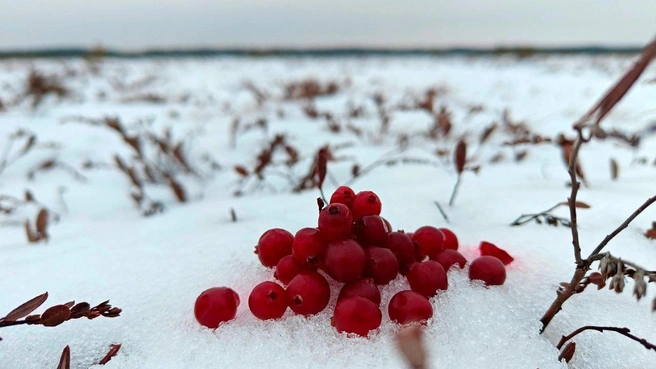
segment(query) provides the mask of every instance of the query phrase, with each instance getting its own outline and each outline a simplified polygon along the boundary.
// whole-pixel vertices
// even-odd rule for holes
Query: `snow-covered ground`
[[[97,304],[107,299],[124,310],[118,319],[72,320],[52,329],[34,325],[0,329],[0,368],[55,368],[63,347],[70,344],[73,368],[91,368],[115,342],[123,346],[106,368],[401,368],[404,364],[393,343],[395,329],[385,311],[392,294],[409,286],[402,276],[383,289],[383,323],[379,332],[367,339],[338,335],[329,323],[336,292],[327,311],[308,319],[287,312],[281,321],[262,322],[253,317],[247,306],[248,293],[260,281],[273,280],[272,271],[261,266],[252,251],[261,233],[274,226],[295,230],[317,224],[316,188],[296,193],[291,188],[305,175],[318,148],[329,143],[339,161],[329,161],[325,192],[350,180],[354,163],[362,169],[382,157],[400,160],[394,165],[381,165],[351,182],[355,190],[374,190],[383,200],[383,215],[397,229],[413,230],[423,225],[448,226],[459,236],[464,255],[472,259],[481,240],[493,242],[514,256],[505,286],[487,289],[468,283],[465,270],[449,272],[450,289],[431,300],[436,313],[425,329],[431,368],[567,368],[557,361],[559,337],[587,324],[629,327],[635,335],[656,342],[656,318],[651,312],[652,289],[638,304],[631,295],[631,281],[623,294],[591,288],[569,300],[542,336],[538,320],[556,296],[558,283],[570,280],[574,267],[569,228],[533,224],[508,226],[519,214],[542,211],[570,195],[560,147],[555,143],[509,146],[502,143],[517,137],[500,127],[480,146],[479,135],[493,122],[503,123],[504,109],[514,122],[525,121],[532,132],[551,139],[562,133],[572,138],[571,126],[633,61],[629,57],[453,58],[420,57],[319,59],[236,58],[159,60],[106,60],[96,66],[83,61],[1,61],[0,72],[0,151],[6,151],[8,136],[20,129],[36,134],[36,145],[0,174],[0,194],[23,198],[25,189],[61,218],[49,227],[49,243],[28,244],[22,224],[28,217],[33,223],[41,204],[20,205],[14,214],[2,216],[0,251],[0,315],[46,290],[51,295],[44,307],[75,300]],[[580,157],[589,185],[578,196],[592,208],[579,210],[580,234],[585,255],[649,196],[654,195],[656,140],[646,132],[638,149],[611,139],[586,145]],[[130,134],[150,132],[160,136],[168,126],[174,141],[181,137],[186,158],[199,176],[171,169],[189,201],[181,205],[167,185],[146,185],[149,198],[165,205],[165,212],[144,218],[130,197],[130,179],[114,167],[115,153],[129,161],[134,151],[110,128],[71,121],[72,116],[92,118],[118,117]],[[588,332],[576,337],[577,348],[572,368],[654,368],[655,353],[617,334]],[[656,121],[656,83],[643,83],[656,77],[653,66],[608,118],[603,126],[637,133]],[[200,326],[193,317],[193,303],[200,292],[214,286],[231,286],[242,296],[237,318],[213,332]],[[656,244],[642,235],[656,217],[656,208],[648,210],[607,247],[613,254],[656,269]],[[243,177],[233,169],[238,165],[252,172],[258,153],[280,132],[299,154],[298,164],[265,168],[263,181]],[[72,94],[60,100],[49,95],[34,109],[20,94],[30,69],[61,76]],[[315,77],[322,87],[334,80],[339,91],[314,98],[315,120],[303,111],[307,101],[284,99],[286,84]],[[446,207],[456,176],[450,155],[460,136],[468,142],[470,166],[481,165],[478,173],[466,171],[454,207]],[[453,125],[448,137],[426,137],[435,119],[425,110],[414,108],[429,88],[435,88],[434,111],[447,107]],[[390,127],[382,134],[375,94],[383,94]],[[37,171],[31,180],[26,174],[52,157],[70,167]],[[609,162],[613,157],[621,167],[618,180],[611,180]],[[433,202],[445,205],[451,224],[446,224]],[[19,153],[26,138],[14,142],[10,158]],[[286,161],[285,150],[276,151],[273,161]],[[152,163],[170,165],[151,152]],[[328,120],[342,128],[339,132],[330,131]],[[266,130],[251,124],[265,118]],[[212,170],[209,157],[221,166]],[[567,208],[555,211],[566,218]],[[348,114],[359,106],[362,114]],[[399,151],[399,139],[408,143]],[[238,221],[230,221],[233,208]]]

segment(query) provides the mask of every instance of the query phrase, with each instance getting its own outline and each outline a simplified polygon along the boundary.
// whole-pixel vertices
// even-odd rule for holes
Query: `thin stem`
[[[557,297],[548,309],[544,314],[540,320],[542,327],[540,333],[544,332],[549,324],[553,319],[557,313],[561,310],[563,304],[576,292],[576,288],[580,283],[585,276],[587,269],[581,268],[576,268],[573,276],[570,282],[568,287],[559,295]]]
[[[434,203],[443,217],[445,219],[446,223],[450,223],[447,215],[442,207],[439,203],[440,202],[434,201]]]
[[[20,325],[27,324],[27,321],[25,320],[19,320],[17,321],[9,321],[11,322],[4,321],[0,321],[0,328],[4,327]]]
[[[325,204],[326,204],[330,203],[327,201],[322,188],[320,186],[319,188],[321,197]]]
[[[450,198],[449,202],[449,206],[453,206],[457,192],[461,182],[461,173],[459,173]]]
[[[552,211],[565,203],[558,203],[548,209],[538,213],[532,214],[522,214],[509,225],[514,226],[516,226],[524,224],[540,216],[547,215]],[[562,220],[562,218],[557,217],[553,217],[560,220]],[[523,219],[526,218],[528,219]]]
[[[656,195],[646,201],[637,209],[619,226],[613,232],[606,236],[602,242],[593,250],[588,258],[589,259],[600,253],[603,248],[616,236],[623,230],[641,213],[656,201]]]
[[[599,332],[610,331],[618,333],[635,341],[641,344],[647,349],[656,351],[656,345],[649,342],[646,339],[637,337],[637,336],[630,334],[630,330],[626,327],[622,328],[617,327],[597,326],[585,326],[576,330],[567,336],[562,336],[562,337],[557,346],[557,349],[561,349],[563,345],[577,335],[587,330],[594,330]]]
[[[577,161],[580,148],[584,141],[581,129],[577,129],[578,136],[570,152],[570,159],[568,168],[568,172],[570,176],[571,184],[571,193],[569,198],[570,220],[572,236],[572,242],[574,250],[575,259],[577,266],[581,266],[582,261],[581,254],[581,250],[579,240],[577,221],[577,209],[575,205],[578,191],[580,187],[580,182],[578,182],[576,169],[578,164]]]

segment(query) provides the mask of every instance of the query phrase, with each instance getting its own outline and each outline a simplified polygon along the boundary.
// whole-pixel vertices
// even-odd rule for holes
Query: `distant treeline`
[[[554,47],[550,48],[530,47],[469,48],[455,48],[433,49],[426,48],[408,49],[356,48],[287,49],[283,48],[275,49],[204,48],[192,49],[159,49],[140,51],[124,51],[95,48],[91,49],[83,48],[69,48],[22,50],[10,50],[0,51],[0,59],[13,58],[81,58],[102,57],[125,58],[150,58],[165,57],[169,58],[190,57],[264,57],[268,56],[291,57],[337,57],[370,56],[482,56],[513,55],[521,57],[556,54],[572,55],[635,54],[641,52],[641,47],[604,47],[591,46],[587,47]]]

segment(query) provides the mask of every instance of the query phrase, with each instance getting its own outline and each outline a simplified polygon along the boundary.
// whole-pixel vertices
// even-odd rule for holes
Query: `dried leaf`
[[[324,147],[319,150],[317,157],[316,166],[317,184],[318,188],[322,188],[326,175],[327,171],[328,151],[328,147]]]
[[[249,176],[249,171],[243,166],[235,166],[234,169],[237,173],[243,177],[245,177]]]
[[[44,326],[49,327],[53,327],[58,325],[64,322],[70,318],[71,313],[69,308],[63,305],[56,305],[49,308],[41,315],[40,323]]]
[[[656,227],[654,224],[651,229],[647,230],[645,233],[645,237],[649,238],[650,239],[656,239]]]
[[[28,301],[22,304],[10,312],[7,316],[2,319],[7,322],[12,322],[29,315],[31,313],[42,305],[46,301],[48,297],[48,293],[47,292],[35,297]]]
[[[465,165],[466,161],[467,148],[466,144],[464,140],[460,140],[457,145],[456,148],[454,155],[454,161],[458,174],[462,173],[464,170]]]
[[[605,283],[605,281],[601,273],[595,272],[594,272],[589,275],[588,274],[588,279],[592,284],[599,285],[603,283]]]
[[[36,141],[36,136],[33,135],[32,134],[26,142],[25,146],[21,149],[20,154],[20,155],[24,155],[35,145]]]
[[[631,69],[626,72],[623,76],[603,97],[579,122],[584,123],[589,120],[597,113],[594,125],[598,125],[601,121],[624,96],[644,71],[656,54],[656,38],[652,42],[645,47],[640,57]]]
[[[75,318],[80,317],[89,312],[90,308],[91,308],[89,303],[85,302],[81,302],[73,306],[70,310],[72,318]]]
[[[615,180],[618,178],[619,174],[619,166],[616,160],[612,158],[610,159],[611,173],[611,177],[614,181]]]
[[[515,155],[515,161],[520,162],[526,158],[528,154],[528,151],[526,150],[521,150],[523,151],[516,152]]]
[[[38,233],[39,237],[47,240],[48,238],[47,230],[49,213],[48,212],[45,208],[42,208],[39,212],[37,216],[36,225],[37,235]]]
[[[353,177],[357,177],[360,173],[360,166],[358,164],[354,164],[351,170],[351,173]]]
[[[183,203],[187,201],[186,193],[181,185],[171,177],[169,175],[168,182],[169,180],[169,185],[174,193],[178,201]]]
[[[569,342],[563,349],[558,357],[559,362],[563,360],[567,363],[569,363],[573,357],[574,354],[576,349],[576,343],[574,342]]]
[[[121,344],[112,344],[111,346],[110,344],[110,349],[106,355],[97,363],[100,365],[104,365],[108,363],[111,359],[113,357],[117,354],[121,347]]]
[[[48,159],[50,160],[46,160],[39,165],[39,169],[44,170],[45,170],[53,168],[56,164],[56,160],[54,159]]]
[[[496,122],[495,122],[490,125],[491,126],[486,127],[482,134],[481,135],[479,142],[479,144],[483,144],[489,139],[496,129],[497,129],[498,125]]]
[[[575,207],[578,208],[583,209],[587,209],[591,208],[591,206],[584,202],[580,201],[576,201],[575,203]],[[564,201],[564,202],[559,203],[559,205],[564,206],[569,206],[569,202]]]
[[[63,305],[70,309],[71,308],[75,305],[75,301],[73,300],[74,301],[70,301],[64,304]]]
[[[34,198],[32,194],[29,190],[26,190],[24,196],[26,202],[33,202],[34,200]]]
[[[70,347],[67,345],[64,349],[61,356],[57,369],[70,369]]]

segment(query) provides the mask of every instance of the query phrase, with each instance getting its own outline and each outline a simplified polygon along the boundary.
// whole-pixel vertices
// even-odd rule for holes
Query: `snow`
[[[538,320],[555,298],[558,283],[570,280],[574,267],[569,228],[541,225],[507,226],[520,214],[544,210],[570,195],[560,149],[556,144],[529,145],[516,148],[501,146],[508,137],[498,133],[478,149],[478,134],[507,108],[516,121],[526,120],[531,129],[550,138],[562,132],[571,137],[571,123],[581,116],[631,63],[632,58],[575,56],[516,59],[507,57],[325,58],[254,58],[105,60],[94,74],[85,61],[9,60],[0,62],[0,101],[11,101],[31,68],[54,73],[72,72],[64,81],[75,93],[70,99],[48,98],[34,111],[26,101],[0,112],[0,142],[19,127],[37,133],[39,143],[58,142],[58,149],[39,146],[1,174],[0,193],[20,197],[28,188],[42,204],[61,214],[61,220],[50,227],[51,241],[28,245],[22,227],[4,225],[0,245],[0,314],[47,290],[51,296],[44,307],[73,300],[97,304],[107,299],[124,310],[119,318],[69,321],[57,327],[23,326],[0,329],[0,360],[3,368],[54,368],[65,345],[71,346],[73,368],[92,368],[114,342],[123,346],[105,368],[400,368],[405,364],[394,347],[393,334],[397,329],[386,316],[386,304],[395,292],[409,287],[402,276],[382,289],[384,325],[370,338],[348,338],[336,333],[329,322],[338,286],[333,286],[333,298],[327,311],[307,319],[287,312],[281,321],[261,322],[251,315],[246,304],[249,292],[258,282],[274,279],[251,252],[261,233],[274,226],[292,230],[317,224],[316,190],[293,193],[286,179],[270,176],[270,188],[247,183],[243,196],[233,196],[239,181],[234,165],[253,167],[257,154],[275,133],[286,132],[303,159],[290,173],[299,179],[306,172],[314,152],[324,144],[353,143],[336,154],[349,160],[329,163],[326,193],[349,179],[353,162],[363,167],[394,150],[399,134],[418,132],[432,126],[433,118],[424,111],[392,111],[390,133],[376,141],[379,122],[371,95],[385,92],[389,106],[413,101],[431,87],[443,87],[448,92],[435,98],[436,106],[448,106],[454,123],[452,139],[433,141],[412,134],[409,150],[395,156],[427,159],[433,164],[381,166],[352,182],[355,190],[375,190],[383,201],[383,214],[396,229],[412,230],[424,225],[447,226],[458,235],[466,257],[471,260],[480,241],[491,241],[514,256],[505,286],[489,288],[469,283],[465,271],[449,271],[449,290],[431,300],[436,314],[426,327],[425,337],[431,368],[562,368],[555,345],[562,336],[583,325],[610,325],[630,328],[635,335],[656,342],[656,321],[649,309],[653,292],[637,304],[631,293],[631,281],[623,294],[591,288],[569,300],[542,336]],[[117,115],[132,130],[142,129],[136,121],[151,118],[155,133],[171,126],[174,137],[190,137],[192,164],[209,152],[223,168],[203,181],[185,177],[183,181],[192,201],[180,205],[167,188],[152,188],[150,194],[166,204],[165,213],[143,218],[131,202],[129,181],[116,170],[81,168],[84,160],[111,163],[114,153],[130,154],[119,136],[105,128],[61,122],[72,115],[94,118]],[[582,189],[579,198],[593,207],[579,211],[580,234],[585,256],[652,193],[656,173],[651,165],[656,139],[646,136],[638,149],[608,141],[591,143],[582,150],[581,161],[591,187]],[[654,353],[615,333],[587,332],[576,337],[577,348],[572,368],[653,367]],[[303,114],[300,101],[282,101],[284,83],[310,78],[345,84],[338,94],[316,98],[316,109],[332,112],[338,122],[345,122],[348,102],[365,106],[366,115],[350,121],[373,136],[360,139],[347,132],[329,133],[324,119],[312,120]],[[200,292],[213,286],[229,286],[239,293],[242,301],[235,320],[212,331],[199,326],[192,315],[193,303]],[[656,84],[638,83],[607,119],[605,126],[635,132],[655,121]],[[608,246],[609,252],[653,269],[656,264],[656,246],[642,235],[656,217],[656,208],[647,210]],[[436,149],[452,150],[459,135],[466,135],[473,164],[481,164],[480,173],[465,172],[455,206],[446,208],[451,224],[446,224],[432,202],[447,203],[456,177],[450,157],[438,159]],[[79,170],[88,180],[79,182],[63,170],[44,171],[28,181],[26,173],[45,159],[53,156]],[[236,115],[246,124],[264,116],[269,122],[268,132],[256,128],[239,134],[235,148],[230,148],[230,127]],[[135,92],[112,88],[112,80],[136,81],[152,75],[156,79]],[[123,101],[136,94],[156,93],[169,100],[161,104]],[[259,107],[244,83],[249,81],[272,96]],[[39,207],[31,205],[1,221],[34,219]],[[620,178],[612,182],[609,170],[610,157],[620,163]],[[529,150],[525,160],[516,163],[512,157],[521,150]],[[502,151],[506,159],[492,165],[488,159]],[[467,115],[470,106],[483,104],[483,112]],[[654,79],[656,71],[652,66],[642,80]],[[235,210],[238,222],[230,221],[230,208]],[[633,160],[646,155],[647,165]],[[555,211],[566,218],[567,208]]]

